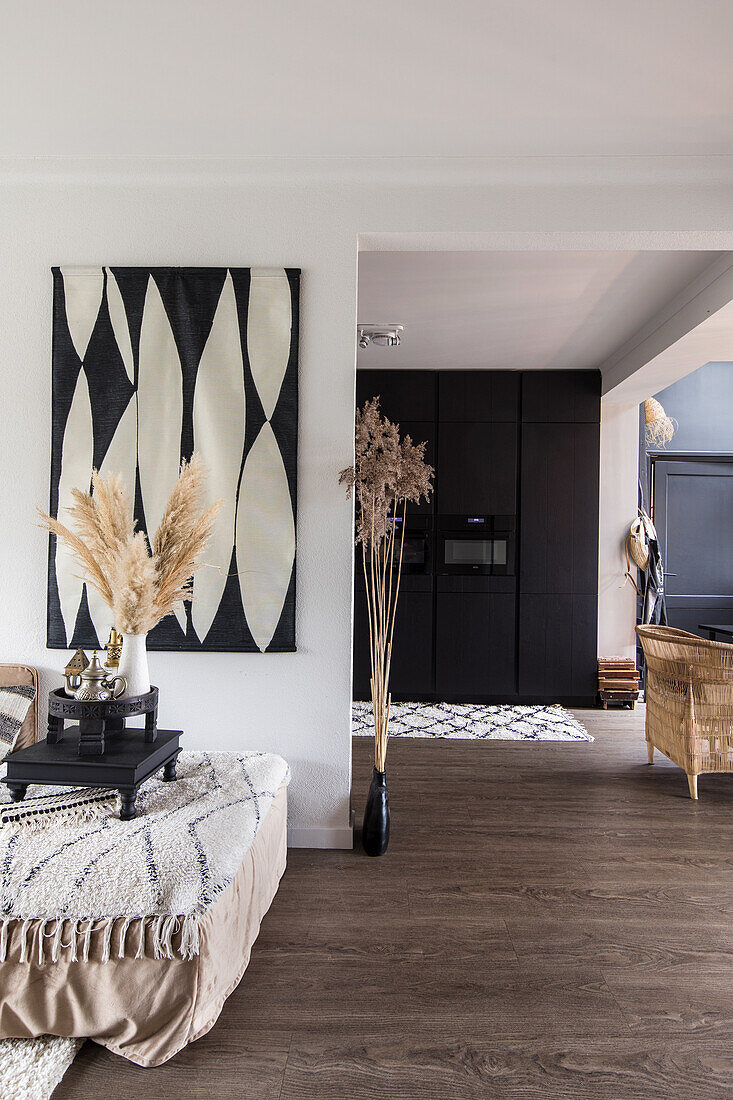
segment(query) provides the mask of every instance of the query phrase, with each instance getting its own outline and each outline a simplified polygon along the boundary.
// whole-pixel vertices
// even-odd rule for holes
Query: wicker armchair
[[[687,773],[691,799],[697,799],[697,778],[700,773],[733,772],[733,645],[709,641],[684,631],[662,626],[637,626],[637,632],[642,642],[647,664],[646,706],[646,736],[649,762],[653,764],[654,748],[658,749]]]

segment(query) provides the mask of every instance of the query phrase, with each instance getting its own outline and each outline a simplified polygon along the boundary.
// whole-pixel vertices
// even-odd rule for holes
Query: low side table
[[[136,799],[140,785],[162,768],[164,781],[176,780],[176,766],[182,731],[158,729],[155,742],[148,741],[145,730],[125,729],[124,737],[108,739],[104,757],[83,757],[78,754],[79,728],[71,725],[58,733],[54,741],[44,740],[10,754],[5,759],[7,774],[2,781],[8,786],[13,802],[23,801],[29,784],[95,787],[118,790],[121,800],[120,820],[130,820],[136,816]]]

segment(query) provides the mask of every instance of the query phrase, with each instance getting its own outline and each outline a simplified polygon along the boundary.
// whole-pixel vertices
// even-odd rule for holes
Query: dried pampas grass
[[[408,434],[401,440],[398,426],[381,415],[378,397],[368,402],[356,414],[355,437],[355,465],[341,471],[339,480],[356,499],[356,542],[361,545],[370,635],[371,687],[375,734],[375,767],[384,772],[387,748],[390,705],[389,681],[396,609],[399,593],[408,502],[419,503],[422,498],[429,499],[432,489],[433,468],[424,461],[425,443],[414,444]]]
[[[79,579],[85,581],[97,590],[108,605],[112,605],[112,591],[107,577],[93,553],[77,535],[55,519],[38,510],[43,525],[47,529],[66,545],[77,565],[80,570]]]
[[[121,546],[118,555],[113,563],[110,581],[113,597],[111,608],[116,628],[124,634],[146,634],[162,616],[156,614],[156,565],[150,554],[146,537],[143,532],[136,532],[132,538]]]
[[[205,467],[199,455],[195,454],[189,462],[184,461],[150,549],[145,533],[137,531],[129,494],[120,476],[113,473],[103,480],[94,470],[91,492],[78,489],[72,491],[74,504],[68,509],[75,531],[39,510],[42,525],[67,546],[79,569],[81,578],[94,587],[112,610],[116,629],[125,634],[147,633],[160,620],[192,597],[191,580],[201,565],[222,500],[204,510]]]
[[[173,490],[153,540],[152,551],[158,574],[155,608],[160,617],[170,613],[181,603],[192,599],[191,580],[202,564],[202,554],[210,539],[215,518],[223,503],[220,499],[204,512],[203,505],[205,494],[205,467],[199,455],[194,454],[190,462],[182,464],[179,480]]]

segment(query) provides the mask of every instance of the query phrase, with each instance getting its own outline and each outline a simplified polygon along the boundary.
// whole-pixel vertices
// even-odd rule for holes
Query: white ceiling
[[[116,4],[94,0],[37,0],[3,4],[0,44],[0,129],[3,154],[366,155],[445,155],[716,154],[733,152],[733,4],[728,0],[374,0],[351,3],[338,0],[130,0]]]
[[[562,251],[497,251],[489,252],[360,252],[359,260],[358,321],[403,323],[403,342],[397,350],[372,346],[357,353],[359,367],[498,369],[597,369],[722,254],[718,252]]]

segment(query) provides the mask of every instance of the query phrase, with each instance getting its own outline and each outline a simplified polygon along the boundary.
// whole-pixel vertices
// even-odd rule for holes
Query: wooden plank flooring
[[[685,775],[662,757],[649,768],[643,738],[643,709],[633,712],[576,711],[596,738],[593,744],[393,740],[388,763],[394,829],[388,855],[375,861],[355,852],[290,851],[289,867],[253,952],[249,969],[211,1032],[158,1070],[142,1070],[87,1042],[54,1098],[230,1100],[441,1100],[491,1098],[571,1100],[703,1100],[733,1096],[733,776],[700,778],[700,802],[689,800]],[[361,812],[370,773],[370,742],[354,742],[354,804]]]

